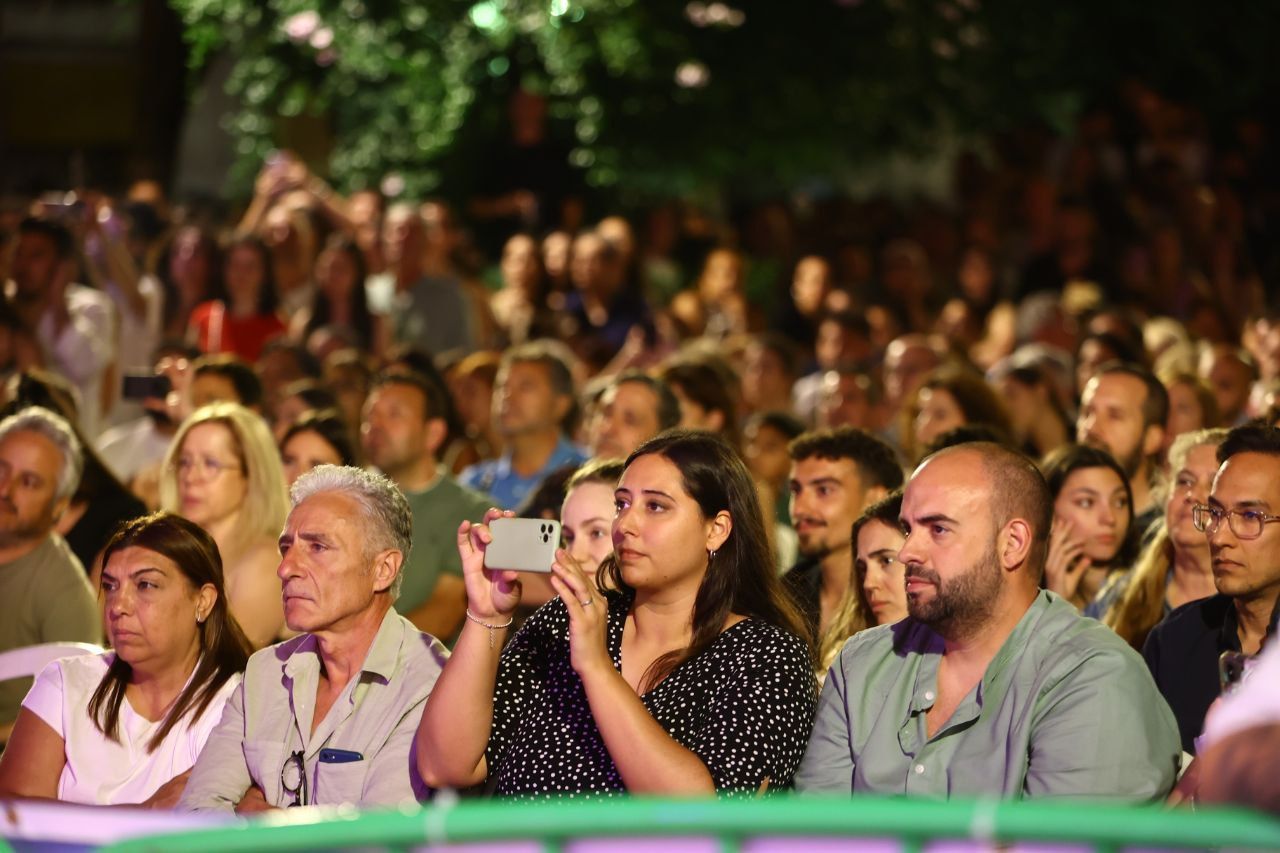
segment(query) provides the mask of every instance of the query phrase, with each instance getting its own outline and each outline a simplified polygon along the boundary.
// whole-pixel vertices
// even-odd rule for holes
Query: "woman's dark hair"
[[[177,238],[188,228],[197,232],[197,250],[207,258],[207,290],[199,297],[199,301],[226,300],[225,284],[223,280],[223,252],[214,236],[206,230],[193,225],[175,228],[166,239],[156,259],[154,272],[161,284],[164,296],[163,305],[163,322],[166,329],[177,319],[177,313],[182,306],[177,284],[170,276],[170,264]]]
[[[369,308],[364,284],[367,277],[367,264],[363,253],[353,238],[343,234],[335,234],[329,238],[322,251],[340,252],[347,255],[354,268],[355,279],[349,299],[349,306],[352,330],[356,333],[358,346],[363,349],[371,346],[373,335],[373,316]],[[301,340],[307,340],[313,332],[330,324],[333,311],[329,298],[318,287],[312,302],[310,315]]]
[[[725,440],[711,433],[676,429],[663,432],[641,444],[626,460],[625,468],[644,455],[660,455],[680,470],[683,488],[698,505],[705,519],[727,510],[732,520],[732,532],[710,560],[695,600],[691,642],[685,649],[667,652],[652,663],[642,679],[643,685],[653,686],[685,661],[700,655],[717,639],[731,613],[755,618],[801,637],[812,655],[813,637],[778,579],[754,482],[740,456]],[[630,591],[614,555],[605,558],[596,575],[600,588]]]
[[[229,609],[224,581],[221,556],[213,538],[196,524],[172,513],[158,512],[123,523],[108,542],[103,554],[104,569],[118,552],[134,547],[150,550],[172,561],[196,590],[212,583],[217,593],[213,607],[198,627],[201,654],[194,673],[147,744],[148,752],[154,751],[179,721],[190,713],[192,721],[199,719],[223,685],[237,673],[243,672],[252,649],[248,640]],[[88,703],[88,714],[102,733],[113,740],[118,740],[120,709],[131,675],[131,666],[116,655]]]
[[[721,432],[734,448],[742,446],[737,416],[738,407],[733,392],[737,383],[726,381],[726,372],[733,370],[726,365],[722,370],[710,363],[698,360],[678,360],[670,363],[659,371],[658,376],[672,388],[678,388],[686,398],[709,412],[720,412],[723,422]]]
[[[333,448],[341,460],[340,465],[347,466],[354,466],[360,463],[346,423],[337,408],[323,408],[306,412],[286,430],[281,439],[279,446],[282,453],[289,441],[296,435],[306,432],[315,433]]]
[[[321,382],[315,379],[306,378],[297,380],[285,386],[281,394],[280,400],[297,397],[307,404],[310,410],[332,409],[337,407],[337,399],[331,390]]]
[[[1041,462],[1039,467],[1049,488],[1051,499],[1055,502],[1070,475],[1079,470],[1094,468],[1106,468],[1115,473],[1123,485],[1129,508],[1129,521],[1124,538],[1111,562],[1114,567],[1130,567],[1137,558],[1142,531],[1136,529],[1136,512],[1129,478],[1119,464],[1110,453],[1103,449],[1089,445],[1077,444],[1066,444],[1049,453]]]
[[[228,262],[233,252],[239,248],[247,248],[257,253],[262,267],[262,280],[259,293],[257,311],[258,315],[267,315],[275,313],[279,307],[279,294],[275,276],[274,265],[270,249],[259,237],[252,235],[241,235],[230,240],[225,247],[224,257]]]

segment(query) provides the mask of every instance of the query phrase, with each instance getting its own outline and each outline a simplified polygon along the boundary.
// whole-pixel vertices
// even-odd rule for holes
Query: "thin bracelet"
[[[508,619],[506,623],[498,625],[490,624],[483,621],[470,612],[469,608],[464,611],[467,619],[489,630],[489,644],[491,649],[495,647],[494,632],[497,629],[504,629],[510,627],[513,623],[513,617]]]

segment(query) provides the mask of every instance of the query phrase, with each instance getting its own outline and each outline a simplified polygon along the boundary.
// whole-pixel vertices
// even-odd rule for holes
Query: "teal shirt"
[[[1010,798],[1049,796],[1143,801],[1164,797],[1174,784],[1181,749],[1176,722],[1140,657],[1114,633],[1050,592],[1041,591],[988,667],[980,684],[962,701],[948,722],[930,739],[926,733],[926,712],[933,706],[943,639],[913,618],[861,632],[847,642],[827,676],[810,742],[795,781],[800,791],[920,795],[932,797],[991,796]]]
[[[487,496],[462,486],[450,476],[442,475],[435,484],[420,492],[406,492],[405,496],[413,514],[413,540],[409,556],[402,570],[403,577],[400,595],[394,605],[400,614],[407,614],[429,600],[442,573],[461,577],[461,566],[457,548],[457,530],[462,520],[481,521],[485,512],[492,504]]]

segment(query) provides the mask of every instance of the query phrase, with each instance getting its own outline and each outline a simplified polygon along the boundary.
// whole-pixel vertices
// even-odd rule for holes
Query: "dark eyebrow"
[[[955,525],[959,522],[955,519],[940,513],[934,513],[917,519],[915,523],[922,525],[928,525],[936,523],[945,523]],[[899,519],[904,524],[911,524],[910,519]]]
[[[842,482],[839,478],[830,476],[824,476],[805,481],[801,481],[793,479],[792,482],[806,482],[811,486],[827,484],[831,484],[842,485]]]
[[[314,542],[327,545],[333,545],[333,540],[322,532],[301,532],[297,534],[297,538],[303,541],[310,542]]]
[[[1266,501],[1260,500],[1248,500],[1246,501],[1240,501],[1233,505],[1237,508],[1252,509],[1258,509],[1264,511],[1269,510],[1269,505]]]
[[[868,556],[873,558],[881,556],[886,554],[896,556],[898,550],[890,548],[882,548],[869,553]]]
[[[676,500],[670,495],[660,490],[646,489],[642,490],[642,494],[653,495],[660,496],[672,501]]]
[[[154,573],[162,576],[166,575],[162,570],[156,567],[145,567],[132,573],[131,577],[135,578],[148,573]]]

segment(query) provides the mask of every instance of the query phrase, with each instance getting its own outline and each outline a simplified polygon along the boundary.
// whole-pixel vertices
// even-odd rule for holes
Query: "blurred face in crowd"
[[[212,609],[217,596],[215,587],[208,583],[197,589],[172,560],[152,550],[135,546],[116,551],[102,570],[101,585],[104,602],[105,626],[110,644],[118,657],[135,669],[156,672],[181,665],[198,654],[200,649],[199,625]]]
[[[794,272],[792,284],[792,296],[799,314],[808,317],[814,317],[822,310],[826,297],[831,288],[830,267],[824,259],[816,256],[808,256],[799,261]]]
[[[1231,348],[1219,346],[1205,352],[1200,365],[1200,373],[1210,386],[1225,424],[1234,424],[1246,410],[1253,380],[1253,371]]]
[[[742,375],[743,400],[751,410],[759,411],[773,407],[790,408],[781,402],[790,400],[793,377],[788,374],[781,356],[771,348],[758,343],[753,343],[746,349]]]
[[[564,547],[589,575],[593,574],[603,560],[613,552],[612,526],[615,510],[613,485],[599,482],[584,482],[568,492],[562,505],[561,519]]]
[[[542,244],[542,254],[544,268],[549,276],[559,279],[566,273],[568,267],[570,250],[572,242],[570,237],[565,231],[554,231],[545,237]]]
[[[715,250],[708,256],[698,285],[700,294],[707,303],[717,303],[734,294],[742,292],[742,261],[736,253],[728,250]]]
[[[906,617],[907,609],[903,566],[896,557],[905,540],[901,530],[880,520],[872,520],[861,526],[855,546],[855,568],[862,581],[863,588],[876,625],[894,623]]]
[[[569,270],[571,279],[576,288],[583,291],[597,291],[602,289],[606,273],[606,245],[601,237],[593,233],[587,233],[579,236],[573,243]]]
[[[816,419],[819,427],[853,426],[861,428],[872,428],[872,410],[869,392],[869,381],[865,375],[828,371],[823,377],[820,398],[816,414]]]
[[[851,527],[868,503],[868,493],[854,461],[848,458],[827,459],[815,456],[793,462],[789,479],[792,525],[799,537],[798,550],[803,557],[819,559],[849,547]]]
[[[257,250],[247,245],[236,245],[228,253],[224,272],[227,290],[232,302],[252,305],[255,311],[266,273],[263,257]]]
[[[281,460],[289,487],[303,474],[322,464],[342,465],[343,461],[339,453],[325,438],[315,431],[305,429],[294,434],[281,446]]]
[[[206,529],[235,515],[244,501],[248,481],[240,448],[231,429],[223,423],[210,421],[197,424],[187,432],[174,462],[180,514]]]
[[[388,264],[419,263],[425,248],[426,236],[424,223],[416,211],[409,207],[393,207],[384,221],[384,254]]]
[[[1036,420],[1049,404],[1034,386],[1028,386],[1012,376],[1006,376],[997,383],[996,389],[1007,410],[1015,437],[1021,440],[1026,438],[1030,433]]]
[[[1105,449],[1113,456],[1132,479],[1142,468],[1146,452],[1144,445],[1146,433],[1142,409],[1147,395],[1146,385],[1136,377],[1119,373],[1110,373],[1093,377],[1085,387],[1077,423],[1077,441]]]
[[[850,329],[845,328],[838,320],[829,318],[822,321],[818,326],[815,344],[815,358],[820,369],[833,369],[841,366],[858,364],[865,361],[871,353],[869,341],[864,337]]]
[[[431,423],[440,424],[439,418],[429,418],[426,408],[427,402],[421,390],[411,384],[399,382],[388,382],[375,388],[367,398],[361,430],[362,444],[367,460],[390,478],[394,479],[420,464],[425,456],[434,452]]]
[[[1205,534],[1195,529],[1192,517],[1192,508],[1197,504],[1207,503],[1214,477],[1219,467],[1216,457],[1217,445],[1208,444],[1193,447],[1187,452],[1186,457],[1172,474],[1172,482],[1166,507],[1165,518],[1170,537],[1177,549],[1205,549],[1207,545]]]
[[[1280,592],[1280,523],[1263,523],[1261,535],[1252,539],[1240,538],[1230,527],[1228,519],[1224,518],[1213,533],[1207,534],[1215,585],[1220,593],[1230,596],[1274,602]],[[1208,504],[1218,509],[1280,516],[1280,457],[1266,453],[1242,452],[1229,457],[1216,474]]]
[[[527,235],[517,234],[509,239],[503,249],[500,268],[504,284],[521,292],[528,298],[532,297],[538,281],[539,271],[537,256],[538,246],[533,239]]]
[[[724,426],[724,417],[720,411],[707,408],[689,396],[680,384],[668,381],[668,383],[679,404],[681,416],[678,426],[682,428],[719,432]]]
[[[20,295],[30,297],[42,295],[52,284],[62,262],[57,256],[56,246],[53,240],[44,234],[32,233],[20,233],[10,261],[10,273]]]
[[[993,533],[995,529],[990,507],[992,491],[978,454],[956,450],[927,460],[913,475],[905,488],[901,518],[907,536],[898,556],[904,567],[908,614],[947,636],[959,636],[979,628],[991,618],[1003,584]]]
[[[290,512],[279,541],[281,560],[277,573],[281,581],[286,624],[291,630],[313,632],[334,626],[375,606],[375,594],[390,587],[403,558],[396,550],[371,556],[363,528],[364,515],[353,497],[340,492],[322,492],[305,499]]]
[[[938,365],[939,361],[937,354],[928,346],[922,342],[909,337],[896,339],[889,344],[885,354],[884,367],[884,388],[887,401],[893,409],[915,392],[927,373]]]
[[[1129,503],[1124,483],[1113,470],[1103,467],[1077,469],[1068,475],[1054,503],[1055,517],[1059,523],[1068,525],[1074,537],[1083,542],[1083,553],[1095,566],[1107,564],[1114,559],[1122,544],[1132,520],[1132,508]]]
[[[169,261],[169,274],[184,296],[193,301],[204,295],[210,271],[210,259],[202,246],[200,231],[193,227],[187,227],[180,230],[173,240]]]
[[[302,396],[296,394],[285,397],[276,405],[272,424],[273,436],[278,444],[283,437],[286,431],[305,414],[314,409]]]
[[[1101,341],[1096,339],[1089,339],[1082,344],[1077,358],[1076,377],[1076,386],[1082,394],[1089,382],[1103,364],[1118,359],[1118,354]]]
[[[625,458],[644,441],[659,432],[659,398],[651,388],[639,382],[623,382],[610,387],[604,392],[593,419],[590,442],[593,458]]]
[[[1169,414],[1166,424],[1166,443],[1184,433],[1205,428],[1204,413],[1195,391],[1191,385],[1186,382],[1177,381],[1167,386],[1169,398]]]
[[[914,422],[915,441],[917,448],[922,449],[926,447],[941,435],[966,423],[966,418],[955,398],[948,390],[941,388],[921,388],[917,398],[919,409]]]
[[[42,434],[28,430],[15,430],[0,441],[0,547],[8,547],[43,538],[51,531],[57,519],[66,509],[69,499],[55,500],[58,478],[62,470],[63,456],[55,444]]]
[[[780,484],[785,480],[790,470],[791,462],[787,449],[789,440],[782,432],[767,424],[753,421],[744,431],[744,441],[743,458],[752,476],[769,484]]]
[[[357,267],[355,261],[347,251],[336,247],[327,248],[318,256],[316,264],[316,280],[320,289],[333,303],[345,303],[357,285]]]
[[[508,437],[557,429],[571,402],[556,393],[547,367],[541,363],[516,361],[498,373],[493,396],[494,416],[503,435]]]

